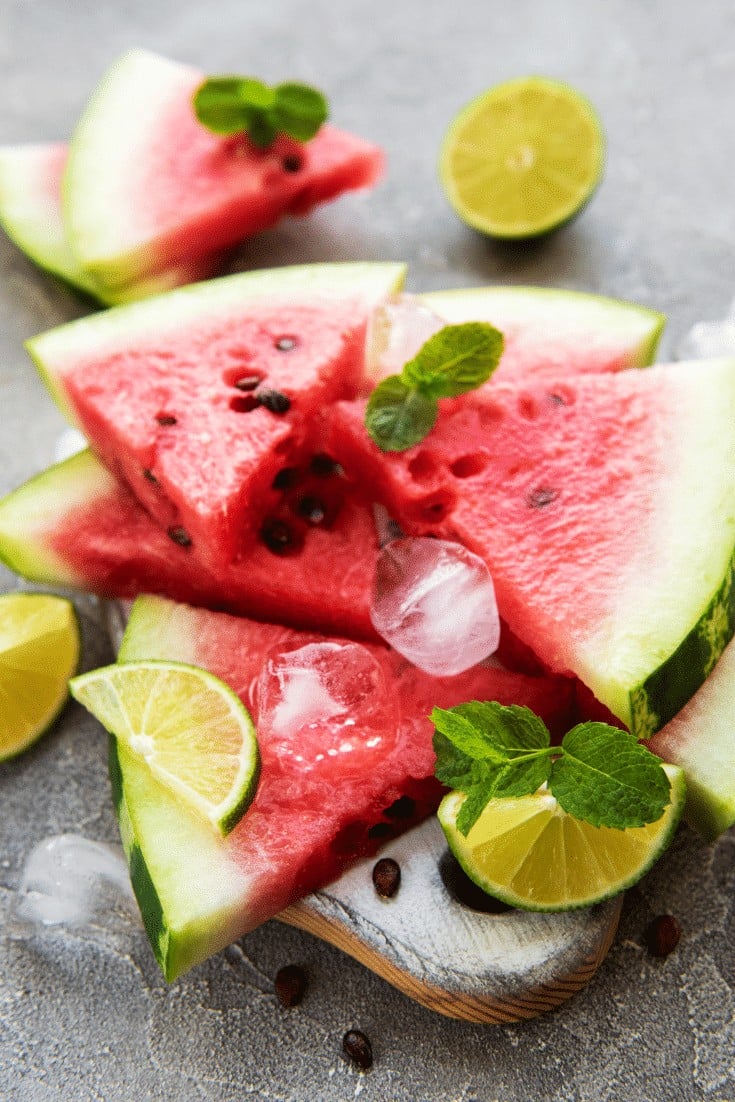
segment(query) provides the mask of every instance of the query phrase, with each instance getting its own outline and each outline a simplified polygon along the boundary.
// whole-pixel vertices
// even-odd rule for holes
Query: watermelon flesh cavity
[[[74,132],[64,184],[64,211],[70,242],[82,266],[102,285],[111,288],[127,285],[201,255],[230,247],[246,237],[272,226],[285,214],[303,215],[346,190],[371,186],[382,175],[383,157],[379,147],[326,123],[311,141],[302,143],[280,136],[267,150],[258,150],[240,136],[222,137],[207,130],[196,119],[191,98],[205,76],[197,70],[142,50],[132,50],[121,57],[110,69],[94,93]]]
[[[164,292],[178,286],[208,278],[220,268],[223,259],[219,253],[199,256],[158,273],[127,288],[110,289],[102,287],[84,270],[69,244],[63,220],[61,202],[61,185],[69,149],[63,142],[0,147],[0,221],[11,239],[34,262],[77,289],[105,304],[111,305]]]
[[[353,478],[368,486],[409,534],[433,534],[457,540],[484,558],[493,576],[500,612],[512,629],[552,670],[575,673],[637,736],[647,738],[677,712],[709,673],[735,628],[732,582],[735,517],[735,360],[654,366],[647,370],[544,381],[516,387],[498,382],[494,389],[445,404],[435,429],[420,445],[401,453],[381,453],[366,435],[360,403],[339,403],[332,415],[330,449]]]
[[[349,864],[433,811],[441,791],[433,775],[432,726],[427,717],[433,706],[447,707],[474,698],[528,704],[558,732],[570,723],[571,685],[558,679],[534,678],[482,666],[452,678],[433,678],[420,672],[386,647],[366,644],[367,653],[379,665],[384,680],[383,710],[376,709],[368,739],[358,730],[352,739],[371,767],[352,771],[342,754],[329,755],[334,733],[315,719],[302,733],[298,755],[289,743],[260,721],[257,684],[265,665],[328,641],[318,636],[183,606],[159,598],[143,597],[134,605],[119,657],[121,661],[152,658],[182,661],[209,669],[236,690],[256,718],[262,762],[261,780],[254,802],[227,839],[214,839],[211,831],[162,793],[160,800],[142,766],[120,746],[113,751],[113,775],[122,830],[135,886],[149,933],[165,975],[171,979],[305,894],[334,879]],[[211,897],[203,893],[199,873],[203,855],[216,888]],[[307,757],[313,767],[307,769],[298,757]],[[389,716],[394,709],[399,717],[396,726]],[[183,849],[180,838],[191,839]]]
[[[373,306],[392,292],[403,277],[401,264],[327,264],[242,274],[182,290],[166,297],[78,321],[34,339],[28,346],[60,407],[76,422],[108,467],[132,488],[137,497],[162,528],[198,548],[201,558],[220,569],[243,555],[277,495],[272,483],[281,470],[298,465],[311,444],[319,412],[337,398],[355,395],[362,379],[366,325]]]

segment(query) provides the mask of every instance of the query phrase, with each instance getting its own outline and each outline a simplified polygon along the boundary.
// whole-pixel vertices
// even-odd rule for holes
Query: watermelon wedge
[[[351,637],[376,639],[369,615],[369,600],[379,547],[371,510],[351,495],[338,476],[320,473],[285,492],[282,512],[299,541],[288,555],[258,539],[241,561],[214,572],[199,554],[196,546],[185,547],[171,540],[152,520],[130,492],[115,479],[91,452],[86,450],[34,477],[0,502],[0,557],[13,571],[36,582],[82,589],[107,597],[133,598],[142,592],[161,593],[182,601]],[[299,502],[314,495],[314,486],[332,511],[328,525],[314,525],[298,517]]]
[[[223,138],[208,131],[195,119],[191,96],[205,77],[200,71],[139,49],[124,54],[109,70],[94,93],[73,134],[63,188],[64,218],[72,250],[85,270],[104,288],[125,287],[194,258],[227,248],[277,222],[285,214],[303,215],[348,189],[371,186],[382,173],[383,153],[374,145],[326,123],[307,144],[280,137],[267,150],[257,150],[241,137]]]
[[[283,742],[258,726],[262,767],[260,785],[253,804],[226,839],[222,839],[153,783],[145,766],[121,746],[112,746],[111,769],[117,809],[133,882],[151,941],[166,978],[172,979],[304,895],[335,878],[355,858],[369,853],[434,810],[441,792],[433,774],[432,726],[427,717],[433,705],[448,707],[472,697],[527,704],[542,715],[555,731],[569,722],[570,684],[560,679],[527,677],[494,668],[477,667],[457,677],[437,679],[421,673],[385,647],[366,645],[384,673],[386,700],[399,703],[400,719],[357,751],[370,759],[369,768],[352,769],[346,761],[322,752],[331,745],[330,733],[314,722],[300,751],[316,764],[307,770]],[[202,665],[231,685],[258,718],[258,700],[252,689],[267,658],[321,640],[315,635],[181,606],[159,598],[144,597],[135,602],[119,656],[122,662],[148,657]]]
[[[573,673],[639,737],[648,738],[686,703],[714,666],[735,627],[735,599],[732,586],[735,539],[735,360],[653,366],[649,369],[530,382],[519,387],[503,384],[445,405],[435,428],[420,445],[401,453],[381,453],[366,434],[360,403],[339,403],[332,414],[330,448],[352,477],[369,487],[407,532],[452,537],[484,557],[493,575],[499,608],[513,632],[553,670]]]
[[[61,184],[69,149],[63,142],[0,147],[0,221],[9,237],[36,264],[75,288],[105,304],[111,305],[164,292],[178,286],[208,278],[220,268],[222,260],[220,253],[193,258],[139,282],[129,288],[107,289],[100,285],[83,269],[69,245],[62,217],[61,200]]]
[[[198,548],[201,558],[219,569],[243,555],[279,495],[273,483],[281,471],[297,466],[312,443],[318,413],[337,398],[354,396],[362,378],[366,324],[373,308],[400,285],[404,272],[402,265],[346,263],[296,267],[241,274],[182,289],[168,295],[73,322],[30,341],[28,347],[61,410],[80,427],[109,468],[127,483],[148,511],[170,535]]]

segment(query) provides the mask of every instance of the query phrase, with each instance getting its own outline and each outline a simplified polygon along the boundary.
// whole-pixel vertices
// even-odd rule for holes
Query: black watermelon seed
[[[317,477],[322,478],[326,478],[341,475],[343,470],[340,464],[330,456],[324,453],[317,453],[312,458],[309,465],[310,472]]]
[[[152,484],[157,486],[158,482],[156,477],[150,469],[144,467],[143,472],[144,478]]]
[[[399,889],[401,881],[401,870],[397,862],[391,858],[380,858],[372,869],[372,879],[377,894],[385,898],[392,898]]]
[[[285,352],[291,351],[297,347],[299,343],[298,339],[294,336],[289,335],[285,335],[278,338],[274,343],[275,348],[280,351]]]
[[[414,800],[407,795],[403,795],[396,800],[388,807],[383,811],[386,817],[400,821],[406,821],[411,819],[416,813],[416,805]]]
[[[548,505],[554,501],[558,495],[556,490],[545,488],[538,488],[528,493],[527,502],[530,508],[542,508]]]
[[[263,524],[260,534],[263,541],[271,552],[281,555],[286,554],[294,548],[295,544],[294,534],[288,524],[274,517]]]
[[[175,526],[168,529],[167,534],[172,541],[182,547],[189,547],[193,544],[191,538],[185,528],[179,526]]]
[[[658,915],[646,929],[645,938],[649,953],[656,957],[665,957],[672,953],[679,943],[681,932],[680,926],[676,918],[669,914]]]
[[[298,502],[297,509],[297,513],[309,524],[313,526],[317,526],[323,523],[327,515],[327,506],[318,498],[311,495],[306,495]]]
[[[395,835],[395,826],[390,823],[383,821],[378,821],[369,828],[368,833],[368,838],[375,840],[385,840]]]
[[[298,469],[291,467],[285,467],[278,471],[271,484],[274,490],[283,491],[290,489],[295,485],[298,480]]]
[[[236,388],[242,391],[253,391],[259,386],[262,381],[262,376],[258,375],[249,375],[237,379],[232,385]]]
[[[363,1032],[358,1030],[348,1030],[343,1037],[343,1052],[360,1070],[367,1071],[373,1066],[373,1056],[371,1042]]]
[[[177,424],[177,418],[171,415],[161,414],[156,417],[157,422],[162,426],[171,426]]]
[[[297,154],[288,154],[282,160],[282,166],[285,172],[294,173],[299,171],[302,166],[302,160]]]
[[[307,987],[307,978],[303,969],[296,965],[288,965],[283,967],[277,972],[274,983],[275,991],[281,1005],[285,1007],[292,1007],[301,1003]]]
[[[264,388],[257,391],[256,396],[259,404],[275,414],[284,414],[290,409],[291,401],[288,397],[279,391],[268,388]]]

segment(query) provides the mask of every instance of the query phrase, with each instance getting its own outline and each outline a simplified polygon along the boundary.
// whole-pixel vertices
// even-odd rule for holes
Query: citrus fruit
[[[237,824],[256,792],[260,761],[255,729],[249,714],[235,694],[220,680],[202,669],[173,662],[142,661],[109,666],[81,675],[70,682],[71,693],[114,735],[145,762],[156,779],[207,819],[222,834],[226,834]]]
[[[49,594],[11,593],[0,596],[0,761],[18,754],[32,743],[51,725],[67,699],[67,682],[77,668],[80,650],[79,628],[74,608],[69,600]]]
[[[465,838],[458,830],[455,821],[466,794],[452,791],[443,800],[437,813],[450,847],[468,876],[487,893],[521,910],[562,911],[589,906],[617,894],[638,881],[656,861],[671,841],[684,807],[686,786],[682,769],[667,764],[663,766],[671,783],[671,800],[660,819],[645,826],[621,830],[594,826],[565,813],[546,788],[528,796],[491,799]]]
[[[533,75],[513,80],[489,89],[465,106],[449,126],[442,144],[439,167],[441,181],[448,198],[460,218],[475,229],[498,238],[523,238],[541,235],[569,220],[591,196],[602,176],[605,140],[598,116],[587,100],[567,84]]]

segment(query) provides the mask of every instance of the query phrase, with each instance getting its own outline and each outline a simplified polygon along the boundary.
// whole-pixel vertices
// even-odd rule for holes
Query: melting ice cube
[[[396,703],[388,694],[382,668],[367,648],[355,643],[320,642],[272,655],[265,664],[258,683],[258,728],[267,738],[264,754],[277,758],[281,768],[303,771],[326,769],[337,759],[340,773],[370,769],[371,758],[378,759],[395,740],[399,718]]]
[[[427,340],[447,324],[444,320],[414,296],[402,295],[382,304],[374,311],[369,324],[366,346],[366,372],[369,378],[376,382],[392,374],[399,374],[407,362],[412,359]]]
[[[407,538],[389,543],[382,550],[377,563],[371,618],[376,629],[389,644],[421,669],[436,676],[455,675],[473,666],[495,651],[499,643],[500,625],[492,578],[484,561],[459,544],[428,538]]]
[[[677,359],[682,360],[704,358],[714,358],[722,356],[735,356],[735,299],[730,307],[727,317],[720,321],[704,321],[696,323],[685,335],[677,346],[676,353]]]
[[[25,862],[14,906],[14,929],[17,936],[43,927],[62,926],[67,927],[96,926],[110,928],[123,917],[128,921],[138,914],[130,882],[127,864],[121,848],[91,841],[74,833],[48,837],[32,850]]]

